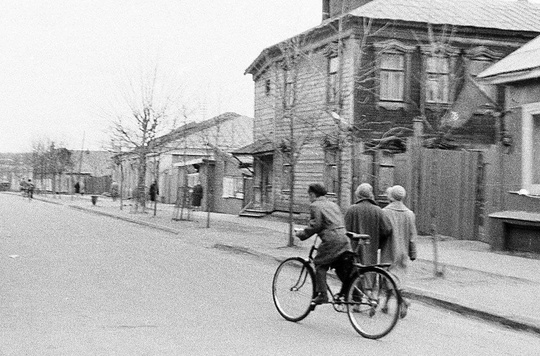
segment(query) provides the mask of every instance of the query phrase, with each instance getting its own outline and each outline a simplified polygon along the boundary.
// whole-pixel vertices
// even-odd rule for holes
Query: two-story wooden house
[[[392,153],[407,150],[406,138],[412,136],[414,119],[423,122],[425,134],[435,138],[450,139],[455,146],[482,148],[496,141],[495,119],[476,110],[482,104],[493,103],[502,99],[495,86],[475,84],[474,77],[484,69],[540,34],[540,5],[522,1],[484,0],[322,0],[322,23],[298,35],[264,49],[245,71],[254,79],[254,144],[237,151],[238,155],[252,155],[254,159],[254,206],[266,211],[305,211],[308,203],[306,191],[309,182],[324,182],[333,198],[344,208],[352,202],[354,189],[362,180],[374,183],[380,171],[392,166]],[[384,187],[380,184],[373,184],[380,190]],[[375,158],[365,159],[368,153]]]

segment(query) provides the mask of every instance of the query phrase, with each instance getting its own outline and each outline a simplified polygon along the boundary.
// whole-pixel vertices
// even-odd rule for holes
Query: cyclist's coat
[[[346,237],[344,223],[342,214],[337,204],[330,201],[325,197],[321,196],[311,203],[310,208],[310,220],[308,226],[299,237],[302,241],[308,238],[314,234],[318,234],[322,241],[318,248],[316,257],[314,259],[315,265],[328,265],[335,261],[344,251],[351,251],[350,240]]]

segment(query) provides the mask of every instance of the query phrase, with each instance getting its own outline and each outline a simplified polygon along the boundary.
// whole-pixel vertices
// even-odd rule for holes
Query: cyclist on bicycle
[[[296,235],[300,240],[305,240],[315,234],[319,235],[322,241],[318,247],[316,256],[314,260],[316,272],[316,296],[311,303],[320,304],[328,302],[326,278],[327,271],[346,251],[352,251],[350,242],[345,234],[345,230],[343,216],[338,205],[326,198],[327,190],[321,183],[309,184],[308,193],[311,204],[310,207],[310,218],[308,227],[303,230],[297,232]],[[338,277],[343,280],[344,276],[338,273]]]

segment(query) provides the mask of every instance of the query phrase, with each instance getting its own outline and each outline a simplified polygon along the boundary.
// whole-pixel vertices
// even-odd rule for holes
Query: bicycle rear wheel
[[[286,259],[279,265],[274,275],[272,288],[273,300],[276,307],[281,316],[287,320],[295,322],[302,320],[311,312],[311,301],[315,295],[314,271],[308,262],[298,257]]]
[[[386,271],[376,267],[368,267],[360,270],[358,275],[352,282],[347,293],[347,312],[351,323],[355,330],[361,335],[366,338],[373,339],[377,339],[386,335],[395,327],[399,316],[401,296],[392,277]]]

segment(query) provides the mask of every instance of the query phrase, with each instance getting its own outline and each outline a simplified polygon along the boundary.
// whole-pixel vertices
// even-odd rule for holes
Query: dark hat
[[[310,184],[308,188],[308,193],[310,192],[314,193],[317,197],[326,195],[327,193],[327,191],[323,184],[317,183],[312,183],[314,184]]]

